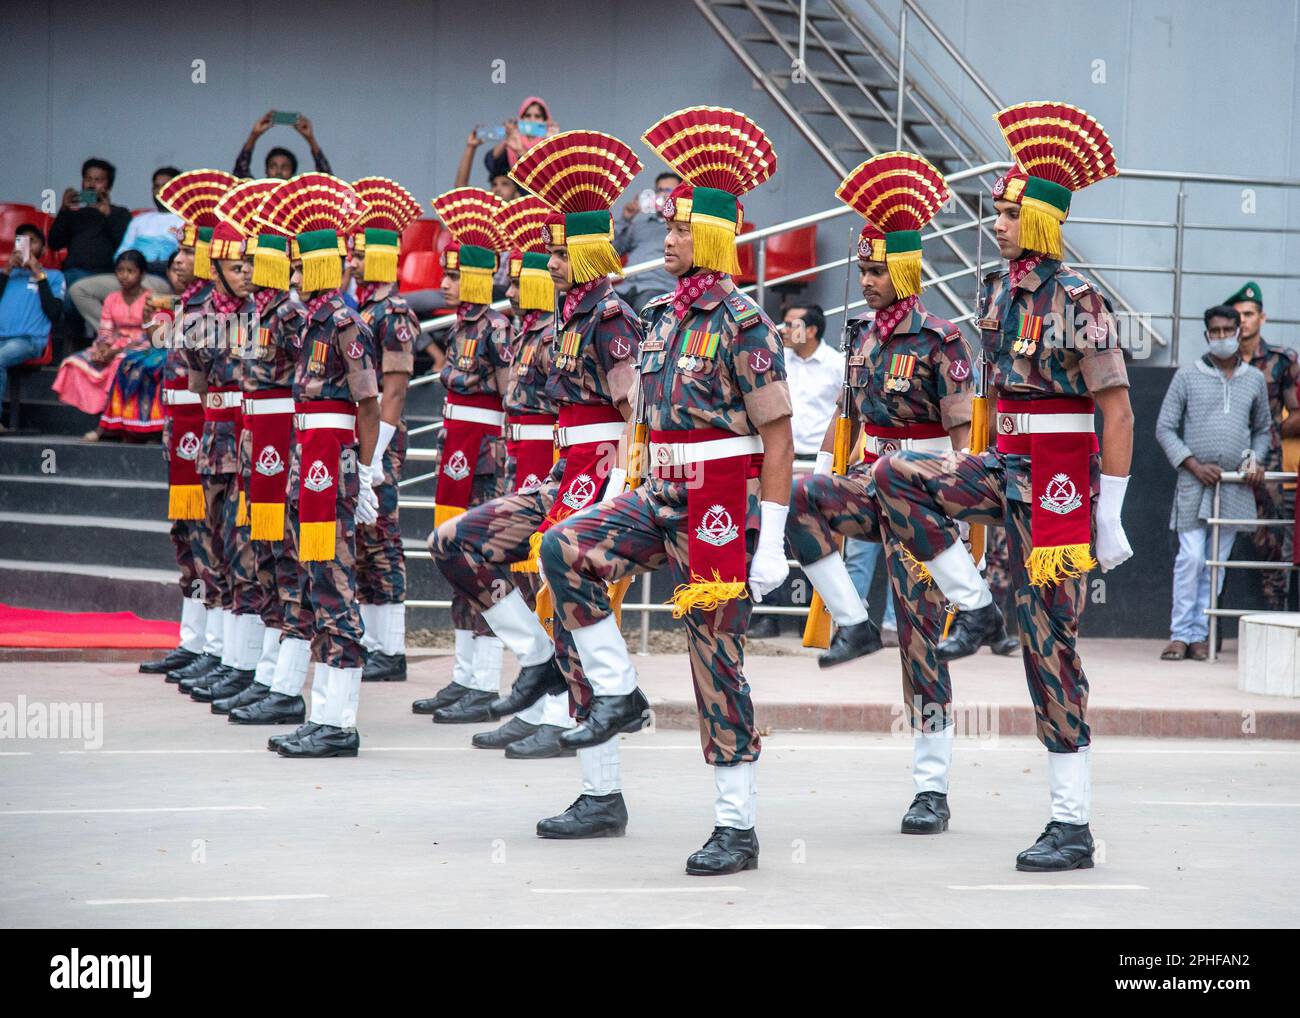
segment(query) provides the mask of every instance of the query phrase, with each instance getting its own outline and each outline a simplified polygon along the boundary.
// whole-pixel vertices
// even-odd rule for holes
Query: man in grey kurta
[[[1179,367],[1163,400],[1155,435],[1178,475],[1170,528],[1178,533],[1179,549],[1174,567],[1170,641],[1161,658],[1173,661],[1187,656],[1202,661],[1208,656],[1208,610],[1210,597],[1210,572],[1207,562],[1213,555],[1212,533],[1206,521],[1213,516],[1213,490],[1222,472],[1243,470],[1247,476],[1247,484],[1227,483],[1220,485],[1219,518],[1255,520],[1256,510],[1253,489],[1263,478],[1262,466],[1269,451],[1272,424],[1265,378],[1261,371],[1243,362],[1238,352],[1240,317],[1235,308],[1220,305],[1205,312],[1207,352],[1194,364]],[[1220,525],[1217,558],[1227,560],[1239,527]],[[1224,570],[1219,570],[1217,586],[1222,589]]]

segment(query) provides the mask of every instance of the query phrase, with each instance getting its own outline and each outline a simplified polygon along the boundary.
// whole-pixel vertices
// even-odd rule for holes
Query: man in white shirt
[[[780,327],[782,340],[786,353],[785,364],[793,408],[792,423],[796,458],[814,460],[833,416],[844,384],[844,356],[822,340],[826,320],[822,308],[815,304],[794,304],[787,309]]]

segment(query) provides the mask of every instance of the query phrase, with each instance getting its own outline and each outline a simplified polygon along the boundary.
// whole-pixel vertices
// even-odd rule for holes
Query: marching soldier
[[[560,734],[571,728],[570,695],[581,712],[589,699],[568,632],[556,624],[548,634],[511,579],[528,573],[510,570],[511,564],[534,568],[543,533],[555,523],[592,506],[609,491],[621,491],[623,472],[615,464],[625,428],[641,330],[635,314],[614,292],[607,276],[621,267],[610,242],[610,208],[642,167],[623,141],[592,131],[560,133],[539,143],[514,166],[514,180],[538,197],[506,207],[505,217],[521,250],[520,307],[529,309],[515,363],[513,398],[519,411],[555,406],[559,418],[551,447],[521,451],[515,472],[523,481],[514,495],[493,502],[439,530],[430,541],[435,561],[454,588],[473,598],[491,629],[508,645],[523,667],[510,692],[487,705],[491,718],[524,712],[495,732],[483,735],[477,744],[502,744],[513,759],[573,755],[575,748],[560,745]],[[603,749],[578,751],[588,786],[596,787]],[[590,176],[576,186],[563,168],[579,153],[590,168]],[[558,297],[559,320],[548,329],[538,322]],[[527,426],[543,426],[521,416],[511,434],[523,442]],[[528,475],[545,467],[540,484],[528,484]]]
[[[376,358],[369,329],[339,295],[346,236],[366,208],[348,183],[326,174],[307,173],[283,182],[269,194],[256,217],[293,237],[291,254],[302,263],[301,291],[307,325],[294,336],[297,345],[292,387],[295,410],[295,440],[289,478],[290,492],[297,491],[288,514],[296,523],[296,551],[301,612],[294,632],[310,632],[311,661],[315,663],[307,723],[290,734],[271,737],[267,747],[286,757],[310,758],[358,755],[360,740],[356,728],[363,662],[361,617],[356,605],[355,525],[375,523],[377,506],[370,470],[378,433]]]
[[[1087,113],[1062,103],[1033,102],[1006,108],[994,116],[1019,164],[995,182],[996,240],[1009,270],[987,275],[980,305],[983,352],[997,397],[996,447],[978,455],[901,452],[880,461],[873,472],[885,524],[958,610],[949,636],[935,647],[937,660],[947,661],[973,653],[1000,625],[990,591],[958,536],[956,520],[1006,527],[1024,663],[1040,739],[1048,750],[1052,818],[1035,844],[1016,857],[1020,870],[1061,870],[1093,866],[1093,841],[1088,827],[1091,793],[1089,728],[1085,720],[1088,683],[1075,647],[1088,570],[1095,565],[1089,548],[1095,525],[1096,557],[1105,571],[1132,556],[1119,518],[1131,460],[1132,420],[1126,371],[1109,306],[1086,279],[1062,263],[1061,223],[1066,219],[1072,192],[1117,174],[1113,150],[1104,130]],[[1094,427],[1094,404],[1105,419],[1105,449],[1100,454]]]
[[[405,636],[406,567],[399,521],[398,490],[407,442],[404,410],[408,383],[414,367],[414,343],[419,334],[419,321],[396,287],[401,232],[420,215],[421,205],[405,187],[384,177],[369,177],[353,182],[353,189],[370,208],[352,236],[351,270],[357,283],[356,295],[360,316],[373,334],[378,360],[381,416],[374,460],[370,464],[379,505],[377,522],[357,529],[357,584],[367,652],[362,681],[404,681],[406,677]]]
[[[456,308],[456,324],[451,331],[441,381],[446,390],[443,439],[435,499],[435,529],[469,509],[497,497],[505,474],[503,394],[507,387],[510,364],[510,320],[490,307],[497,254],[508,246],[496,226],[502,200],[482,189],[465,187],[446,192],[433,200],[434,209],[455,240],[443,251],[443,292],[448,305]],[[455,642],[452,681],[431,697],[414,701],[413,713],[432,715],[434,723],[465,723],[491,720],[486,707],[499,695],[503,646],[466,596],[453,592],[451,614]]]
[[[701,107],[673,113],[649,129],[643,138],[684,180],[664,203],[666,268],[679,279],[676,290],[646,305],[637,399],[649,433],[649,475],[643,485],[548,531],[541,545],[542,567],[555,596],[557,622],[569,630],[592,694],[583,721],[559,740],[578,749],[605,747],[596,788],[589,788],[562,814],[539,822],[539,836],[569,838],[621,835],[628,820],[620,789],[617,736],[645,725],[648,706],[610,606],[605,584],[669,563],[678,584],[673,595],[674,617],[685,618],[704,757],[716,775],[715,826],[705,845],[686,861],[687,874],[727,874],[757,867],[755,768],[761,745],[742,661],[751,604],[781,584],[789,571],[783,546],[793,463],[790,399],[778,330],[757,304],[737,290],[731,278],[739,269],[734,238],[744,217],[739,197],[772,176],[777,158],[761,128],[735,111]]]

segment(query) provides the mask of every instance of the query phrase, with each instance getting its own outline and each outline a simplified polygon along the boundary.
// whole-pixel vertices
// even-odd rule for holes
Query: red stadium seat
[[[47,237],[54,218],[30,205],[15,203],[0,203],[0,259],[7,259],[12,251],[15,233],[18,227],[25,224],[36,225],[42,232]],[[47,244],[41,263],[47,268],[60,268],[66,252],[51,250]]]
[[[752,285],[758,281],[755,268],[755,244],[750,243],[737,246],[738,259],[741,271],[734,281],[740,286]],[[741,226],[740,235],[751,232],[757,228],[753,223],[747,221]]]
[[[817,264],[816,241],[816,223],[811,225],[767,238],[765,242],[766,262],[765,281],[776,279],[794,272],[810,269]],[[805,285],[814,277],[804,277],[787,285]]]
[[[414,250],[407,253],[399,268],[399,292],[407,292],[426,289],[435,289],[439,287],[443,276],[438,254],[434,251]]]
[[[442,229],[441,223],[437,219],[426,218],[413,221],[401,234],[401,252],[399,256],[399,262],[412,252],[423,251],[434,251],[438,236]]]

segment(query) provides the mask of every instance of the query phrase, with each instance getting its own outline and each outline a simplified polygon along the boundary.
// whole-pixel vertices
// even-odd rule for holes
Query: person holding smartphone
[[[46,248],[44,235],[36,225],[24,224],[17,228],[12,252],[0,267],[0,403],[4,398],[7,387],[7,369],[44,353],[51,329],[62,313],[65,286],[62,273],[57,270],[46,270],[40,262]]]
[[[252,178],[251,161],[254,148],[260,137],[277,124],[285,124],[293,127],[309,145],[316,170],[322,173],[332,173],[330,165],[314,134],[312,122],[304,114],[286,111],[270,110],[254,123],[247,138],[238,155],[232,172],[239,178]],[[289,179],[298,174],[298,160],[295,154],[286,148],[277,146],[269,150],[265,158],[265,178]]]
[[[508,177],[509,171],[526,151],[545,138],[558,133],[559,127],[552,118],[547,103],[537,95],[524,98],[515,117],[504,122],[504,137],[485,154],[484,162],[491,180]],[[505,201],[510,199],[500,195]]]

